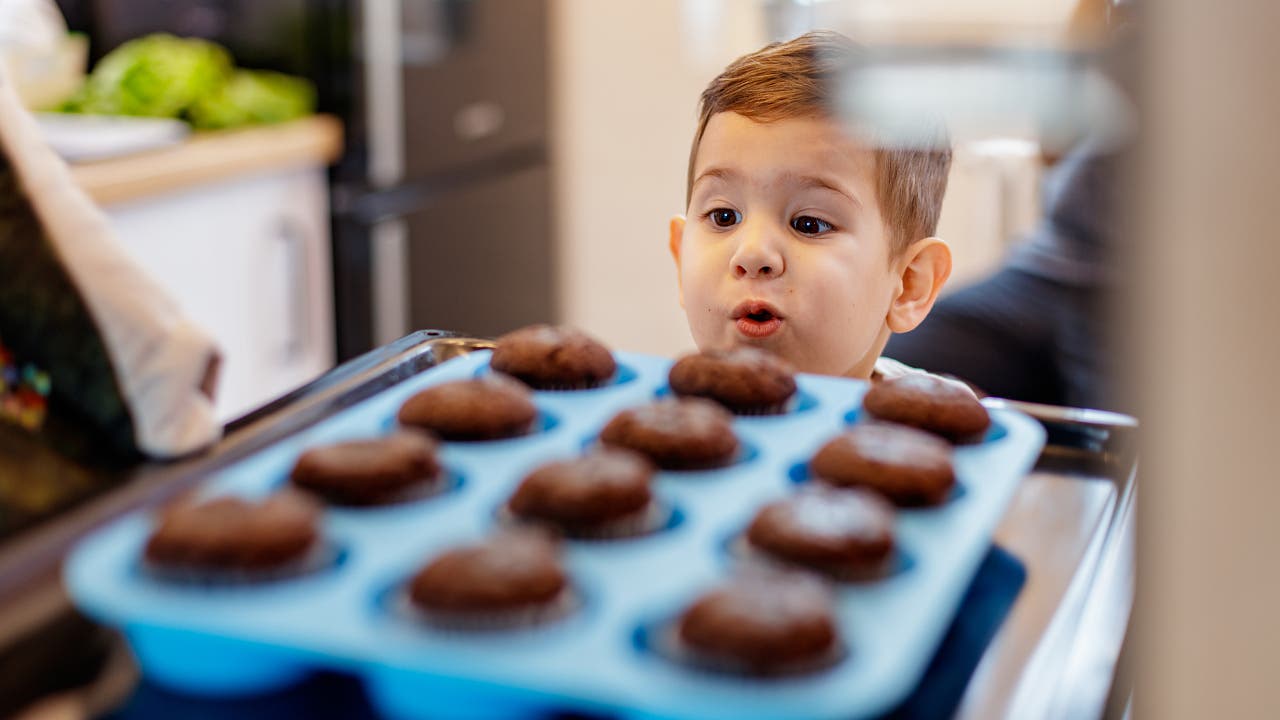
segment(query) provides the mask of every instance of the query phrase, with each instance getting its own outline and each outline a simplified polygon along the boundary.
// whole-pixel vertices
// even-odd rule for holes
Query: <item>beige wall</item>
[[[722,5],[729,30],[696,41],[686,31],[689,10],[722,4],[673,1],[620,2],[589,0],[556,0],[552,12],[553,132],[557,222],[560,320],[587,329],[617,348],[671,355],[693,347],[677,297],[674,269],[667,250],[667,219],[682,211],[687,156],[696,121],[696,100],[703,86],[731,59],[761,44],[764,35],[754,23],[756,3],[737,0]]]

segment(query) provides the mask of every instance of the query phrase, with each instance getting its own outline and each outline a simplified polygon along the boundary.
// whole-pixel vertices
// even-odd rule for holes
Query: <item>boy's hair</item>
[[[858,47],[847,37],[831,31],[813,31],[786,42],[772,43],[735,61],[709,84],[700,97],[699,120],[689,159],[685,204],[690,202],[696,154],[710,118],[719,112],[734,112],[760,122],[803,117],[831,117],[831,86],[854,59]],[[916,240],[935,234],[951,161],[951,149],[945,145],[934,150],[875,148],[878,199],[889,230],[891,255],[896,255]]]

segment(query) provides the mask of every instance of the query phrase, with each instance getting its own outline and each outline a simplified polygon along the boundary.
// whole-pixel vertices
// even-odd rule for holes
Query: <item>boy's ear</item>
[[[686,220],[681,214],[671,217],[669,224],[669,249],[674,261],[677,272],[677,284],[679,296],[679,302],[682,308],[684,307],[683,288],[681,281],[681,242]]]
[[[952,270],[952,256],[948,245],[939,238],[931,237],[915,242],[905,250],[897,266],[900,273],[899,290],[890,307],[887,319],[888,328],[895,333],[907,332],[918,326],[929,313]]]

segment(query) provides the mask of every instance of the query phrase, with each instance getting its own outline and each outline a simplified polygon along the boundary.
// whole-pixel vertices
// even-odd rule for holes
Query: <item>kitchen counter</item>
[[[72,173],[76,180],[99,205],[111,205],[139,200],[241,175],[304,166],[326,166],[337,160],[342,148],[342,125],[335,117],[320,115],[281,124],[193,134],[188,140],[173,146],[110,159],[72,165]]]

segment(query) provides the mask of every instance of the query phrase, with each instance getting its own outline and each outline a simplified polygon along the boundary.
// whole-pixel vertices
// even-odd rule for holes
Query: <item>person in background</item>
[[[184,314],[180,306],[124,252],[104,215],[75,182],[64,162],[47,146],[31,113],[22,105],[4,62],[0,62],[0,339],[3,349],[0,423],[20,425],[29,443],[41,442],[54,426],[71,429],[62,434],[91,441],[113,462],[184,456],[207,448],[221,436],[222,428],[212,410],[221,354],[211,337]]]
[[[934,372],[959,377],[985,393],[1011,399],[1070,406],[1119,410],[1126,409],[1109,383],[1117,360],[1108,337],[1108,321],[1117,272],[1114,252],[1120,234],[1117,189],[1126,144],[1117,133],[1096,133],[1083,139],[1060,158],[1045,156],[1050,165],[1043,183],[1042,217],[1031,233],[1013,249],[993,275],[941,298],[928,320],[912,333],[893,337],[886,351],[901,361]],[[1112,78],[1125,85],[1129,46],[1123,27],[1124,13],[1105,0],[1085,0],[1077,6],[1068,34],[1076,38],[1111,38],[1104,57]]]
[[[887,351],[904,363],[959,377],[986,393],[1013,399],[1076,407],[1113,408],[1107,381],[1106,307],[1113,282],[1113,267],[1108,255],[1116,231],[1113,192],[1117,155],[1085,144],[1076,148],[1050,169],[1044,184],[1044,215],[1027,240],[1014,248],[1000,269],[986,278],[940,299],[932,316],[914,332],[891,339]]]

